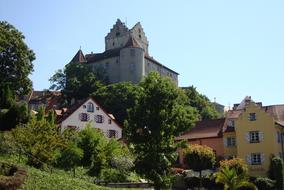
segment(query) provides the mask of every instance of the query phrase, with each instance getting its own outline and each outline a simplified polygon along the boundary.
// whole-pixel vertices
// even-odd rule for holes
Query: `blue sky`
[[[6,20],[22,31],[26,38],[26,42],[30,48],[34,50],[37,58],[34,62],[34,71],[31,77],[35,89],[39,90],[49,88],[50,84],[48,80],[56,70],[63,68],[72,58],[81,46],[84,53],[104,51],[104,38],[118,18],[127,23],[127,27],[132,27],[136,22],[140,21],[148,38],[150,54],[163,64],[180,73],[179,80],[179,86],[196,86],[199,91],[207,96],[213,101],[215,96],[217,101],[227,106],[241,101],[245,95],[251,95],[255,101],[261,101],[266,105],[284,103],[284,27],[283,23],[284,17],[284,1],[244,0],[232,1],[222,0],[182,0],[171,1],[167,0],[146,0],[142,1],[130,0],[111,0],[105,1],[85,0],[79,1],[71,0],[49,1],[27,0],[23,1],[9,0],[0,0],[0,20]]]

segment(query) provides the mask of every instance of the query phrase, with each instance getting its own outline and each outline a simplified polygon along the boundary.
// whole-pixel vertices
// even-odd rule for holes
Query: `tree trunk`
[[[202,171],[199,171],[199,190],[201,190],[202,186]]]
[[[74,166],[73,171],[73,177],[75,177],[75,170],[76,170]]]

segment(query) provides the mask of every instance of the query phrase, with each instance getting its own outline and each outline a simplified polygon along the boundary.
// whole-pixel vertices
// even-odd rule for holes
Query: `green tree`
[[[135,106],[129,110],[129,117],[125,124],[125,133],[129,142],[133,144],[135,153],[137,156],[135,162],[136,171],[140,174],[153,181],[156,189],[163,188],[170,184],[171,179],[170,172],[170,167],[177,157],[176,150],[174,143],[174,137],[180,134],[192,126],[197,119],[192,109],[186,109],[184,105],[187,101],[187,98],[181,89],[180,89],[168,78],[161,77],[158,73],[152,72],[139,84],[141,91]]]
[[[184,88],[185,93],[188,97],[188,101],[187,105],[197,109],[198,113],[200,114],[201,120],[207,119],[211,119],[218,118],[220,115],[216,110],[214,105],[206,96],[199,93],[194,86],[189,86],[191,87]]]
[[[92,71],[92,67],[90,65],[77,63],[71,63],[66,65],[64,70],[58,70],[49,80],[52,84],[50,88],[50,89],[57,90],[61,90],[63,97],[67,99],[70,102],[72,98],[77,99],[82,99],[87,97],[102,87],[102,85],[101,81],[97,78],[96,74]]]
[[[275,185],[277,190],[282,190],[283,188],[283,162],[281,158],[277,157],[273,157],[271,160],[269,171],[269,177],[274,180],[276,181],[276,183]]]
[[[204,146],[196,144],[192,144],[194,145],[190,145],[184,152],[184,163],[191,169],[199,172],[200,186],[199,185],[200,189],[202,185],[202,170],[211,169],[212,169],[215,163],[216,158],[212,148],[208,147],[209,146]]]
[[[140,87],[129,82],[125,82],[121,83],[111,84],[109,85],[99,89],[94,95],[98,101],[106,110],[114,115],[117,121],[121,124],[123,124],[123,123],[127,117],[127,110],[135,106],[135,105],[140,94]]]
[[[223,160],[219,162],[220,166],[221,169],[227,167],[230,169],[233,168],[235,169],[238,175],[248,175],[248,166],[243,159],[237,158],[233,158],[228,160]]]
[[[28,76],[33,70],[33,66],[32,61],[35,59],[35,55],[32,50],[28,48],[28,47],[24,41],[24,37],[22,33],[17,30],[14,26],[5,21],[0,21],[0,81],[0,89],[3,89],[8,84],[13,94],[13,95],[20,96],[27,94],[32,88],[32,83]],[[2,97],[2,94],[0,94],[0,97]]]
[[[248,180],[248,176],[244,174],[238,174],[237,170],[234,168],[230,168],[226,166],[227,167],[222,167],[219,171],[214,174],[215,179],[216,183],[220,183],[224,184],[224,190],[236,190],[241,188],[242,187],[248,187],[252,189],[257,190],[257,188],[254,184],[249,182]]]
[[[8,109],[15,103],[13,94],[9,86],[10,85],[4,84],[2,89],[0,91],[1,91],[0,94],[1,98],[0,96],[0,109]]]

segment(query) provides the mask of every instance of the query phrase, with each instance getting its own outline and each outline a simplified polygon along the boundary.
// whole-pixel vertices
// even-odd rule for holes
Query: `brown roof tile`
[[[71,63],[83,63],[87,62],[87,61],[81,49],[80,49],[73,58],[70,62]]]
[[[218,137],[222,137],[222,130],[225,122],[225,118],[220,118],[222,119],[218,119],[206,120],[200,121],[196,123],[195,127],[186,132],[180,136],[175,138],[177,139],[175,140],[183,140],[196,139],[207,138]]]

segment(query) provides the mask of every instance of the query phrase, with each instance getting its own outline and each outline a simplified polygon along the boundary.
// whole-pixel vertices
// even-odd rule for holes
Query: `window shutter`
[[[262,141],[264,140],[264,133],[263,132],[259,132],[259,140]]]
[[[265,160],[264,154],[262,152],[261,154],[261,162],[262,164]]]
[[[247,132],[245,135],[245,140],[246,138],[247,142],[250,142],[250,134]]]
[[[98,116],[96,114],[94,117],[95,122],[99,121],[98,120]]]
[[[249,165],[251,165],[252,161],[251,158],[251,154],[249,154],[246,156],[246,160]]]
[[[227,141],[227,137],[226,139],[225,137],[223,142],[225,147],[227,147],[228,146]]]

